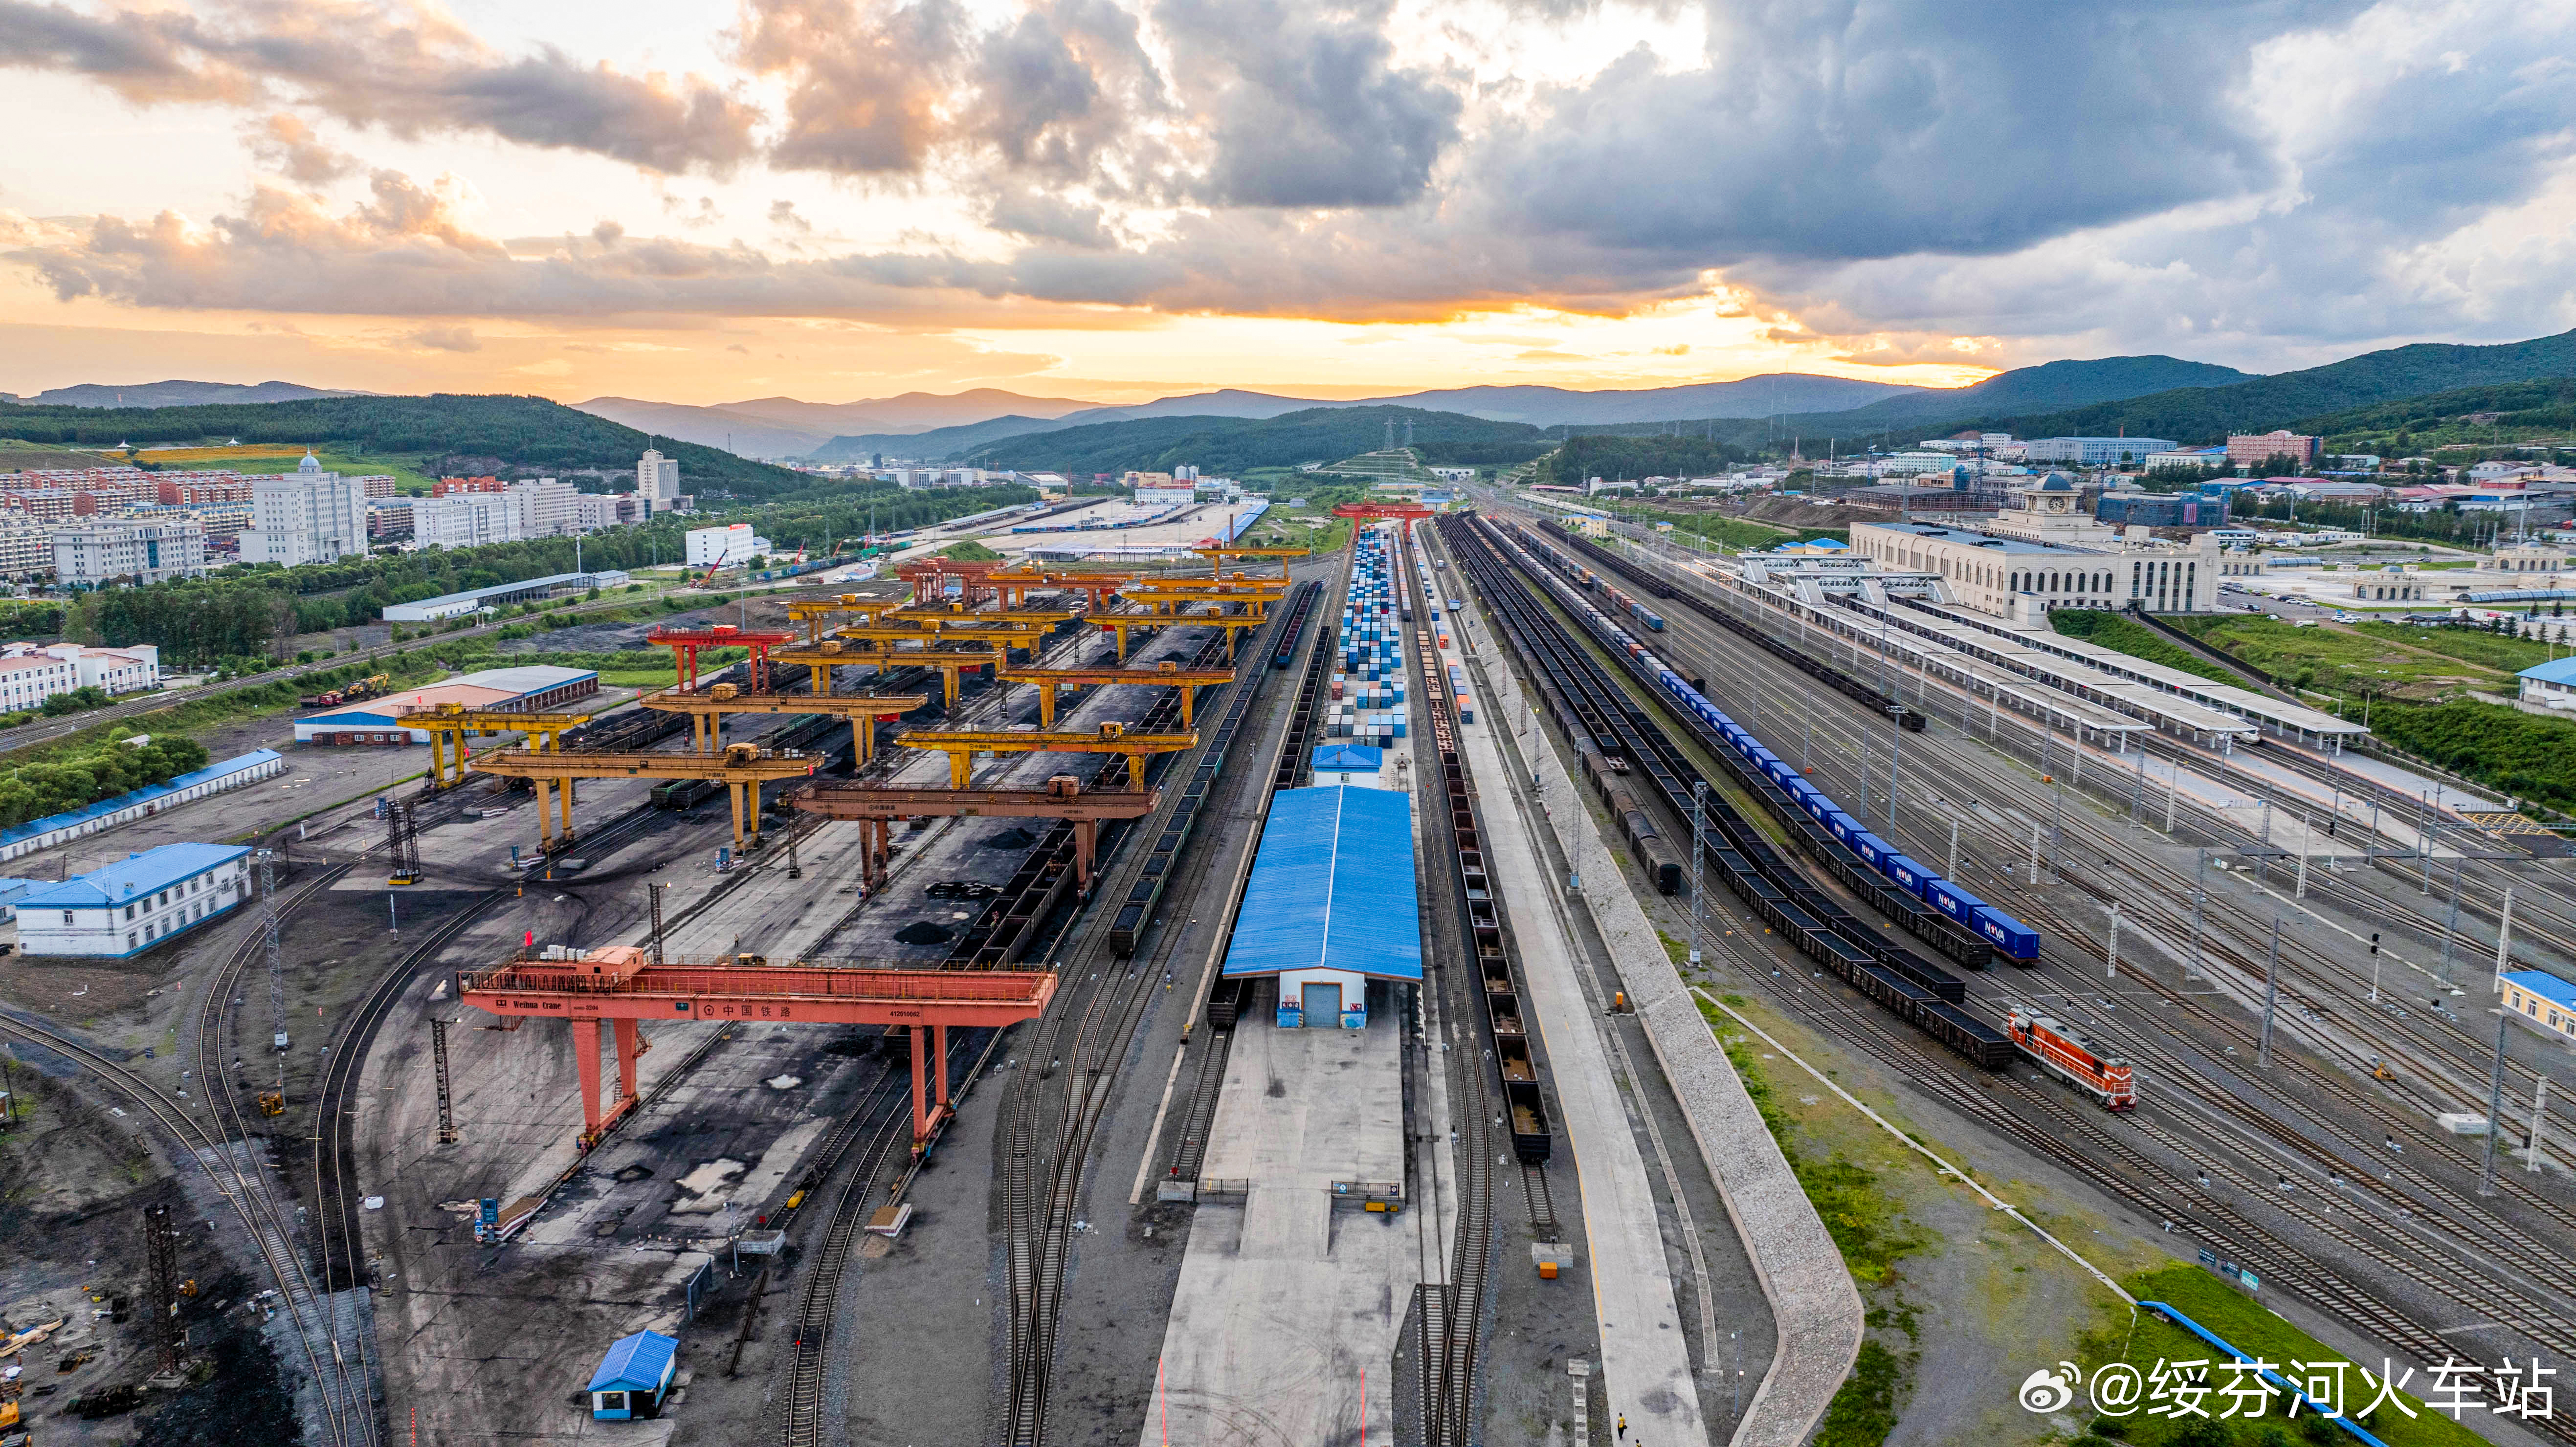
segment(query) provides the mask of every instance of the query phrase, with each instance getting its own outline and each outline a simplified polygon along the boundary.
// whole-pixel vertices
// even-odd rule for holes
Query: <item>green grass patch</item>
[[[2391,622],[2366,622],[2348,626],[2355,633],[2448,657],[2509,674],[2568,654],[2567,645],[2474,629],[2445,626],[2423,627]],[[2545,615],[2541,621],[2553,639],[2561,628],[2576,630],[2576,620],[2568,620],[2562,615]],[[2569,637],[2576,640],[2576,631],[2570,631]]]
[[[949,546],[941,551],[940,556],[953,559],[972,562],[999,561],[1005,555],[975,540],[969,539]]]
[[[2288,1363],[2344,1360],[2240,1290],[2193,1266],[2177,1264],[2127,1276],[2123,1283],[2140,1301],[2163,1301],[2238,1349],[2295,1379],[2301,1376]],[[2209,1418],[2148,1417],[2142,1410],[2125,1418],[2093,1418],[2091,1432],[2147,1447],[2269,1447],[2275,1443],[2353,1444],[2356,1440],[2328,1422],[2307,1413],[2285,1418],[2285,1399],[2265,1393],[2261,1418],[2249,1415],[2254,1398],[2241,1403],[2218,1389],[2201,1400]],[[2075,1353],[2089,1371],[2119,1359],[2148,1375],[2160,1362],[2213,1362],[2222,1355],[2200,1338],[2141,1312],[2133,1332],[2124,1313],[2087,1337]],[[2430,1409],[2412,1391],[2400,1394],[2415,1417],[2392,1405],[2362,1416],[2377,1390],[2361,1386],[2357,1372],[2347,1371],[2343,1410],[2393,1447],[2469,1447],[2484,1440],[2463,1424]],[[2208,1379],[2215,1390],[2236,1381],[2235,1372],[2213,1368]],[[2374,1360],[2353,1364],[2377,1374],[2383,1363]],[[2081,1396],[2070,1414],[2082,1418],[2089,1409]],[[2428,1380],[2419,1368],[2412,1386]],[[2218,1418],[2234,1404],[2235,1418]]]
[[[1878,1342],[1865,1340],[1860,1347],[1850,1376],[1830,1401],[1813,1441],[1817,1447],[1879,1447],[1897,1425],[1896,1398],[1907,1374],[1905,1361]]]
[[[2214,681],[2242,686],[2243,681],[2220,665],[2198,655],[2142,624],[2111,611],[2083,609],[2058,609],[2047,614],[2053,629],[2063,636],[2081,638],[2092,643]]]
[[[2460,699],[2431,704],[2381,698],[2373,703],[2368,717],[2373,732],[2393,745],[2520,800],[2538,803],[2563,813],[2576,813],[2576,722],[2530,714],[2511,707]]]
[[[2406,630],[2400,625],[2374,624],[2353,628],[2324,624],[2304,628],[2257,614],[2185,620],[2178,625],[2283,684],[2356,697],[2414,686],[2431,690],[2462,683],[2491,688],[2505,686],[2506,673],[2466,658],[2438,636],[2423,642],[2419,638],[2455,631],[2447,629]]]

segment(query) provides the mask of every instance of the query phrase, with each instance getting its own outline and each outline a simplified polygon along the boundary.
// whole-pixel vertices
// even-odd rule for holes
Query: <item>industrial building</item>
[[[74,839],[98,833],[208,795],[242,787],[283,773],[287,767],[281,754],[261,748],[176,777],[164,784],[141,789],[0,831],[0,862]]]
[[[1277,1021],[1282,1028],[1335,1024],[1352,1030],[1366,1027],[1369,981],[1422,982],[1423,968],[1410,794],[1381,787],[1332,785],[1280,791],[1274,796],[1223,965],[1225,978],[1276,977],[1279,989]]]
[[[125,958],[229,910],[249,898],[248,847],[191,843],[163,845],[45,888],[29,891],[16,901],[21,952],[36,955]]]
[[[622,570],[606,569],[552,575],[386,606],[381,615],[386,622],[430,622],[472,613],[487,607],[495,608],[623,587],[632,579]]]
[[[398,720],[405,712],[426,711],[449,702],[471,709],[550,710],[597,693],[599,681],[597,672],[549,665],[528,665],[481,670],[445,682],[343,705],[296,721],[293,736],[298,743],[357,746],[404,745],[430,742],[429,732],[403,726]]]

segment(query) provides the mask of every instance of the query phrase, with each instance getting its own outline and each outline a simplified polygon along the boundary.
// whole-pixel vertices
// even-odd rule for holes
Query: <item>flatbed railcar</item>
[[[1969,1016],[1947,996],[1965,991],[1955,978],[1909,953],[1881,944],[1798,872],[1723,799],[1711,796],[1704,801],[1711,827],[1706,859],[1721,882],[1794,947],[1948,1049],[1982,1068],[2000,1069],[2013,1052],[2009,1038]],[[1470,575],[1481,585],[1507,638],[1531,665],[1535,691],[1556,719],[1578,738],[1599,737],[1611,724],[1590,719],[1576,697],[1592,686],[1607,686],[1591,659],[1578,648],[1558,646],[1563,631],[1503,570],[1495,550],[1455,547]],[[1596,791],[1620,787],[1627,779],[1599,751],[1586,749],[1586,779]],[[1689,796],[1679,777],[1656,777],[1669,799],[1678,787]],[[1634,765],[1653,776],[1661,766],[1645,756]],[[1509,1033],[1519,1033],[1516,1001]],[[1842,929],[1828,922],[1828,914],[1840,917]],[[1498,1038],[1507,1032],[1496,1012]],[[1586,668],[1595,672],[1589,685],[1582,676]]]

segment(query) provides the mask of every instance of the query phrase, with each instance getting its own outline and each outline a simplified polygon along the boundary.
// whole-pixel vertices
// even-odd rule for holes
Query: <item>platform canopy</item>
[[[1378,978],[1419,981],[1424,977],[1409,793],[1345,785],[1279,791],[1275,794],[1223,968],[1224,976],[1257,976],[1316,969],[1340,970]]]

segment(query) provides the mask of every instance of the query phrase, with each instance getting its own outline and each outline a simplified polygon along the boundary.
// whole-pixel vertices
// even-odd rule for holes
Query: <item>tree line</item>
[[[176,735],[161,735],[140,746],[109,740],[87,751],[55,760],[24,764],[0,773],[0,827],[13,827],[58,813],[70,811],[141,788],[166,783],[174,777],[206,766],[209,752],[195,740]]]

